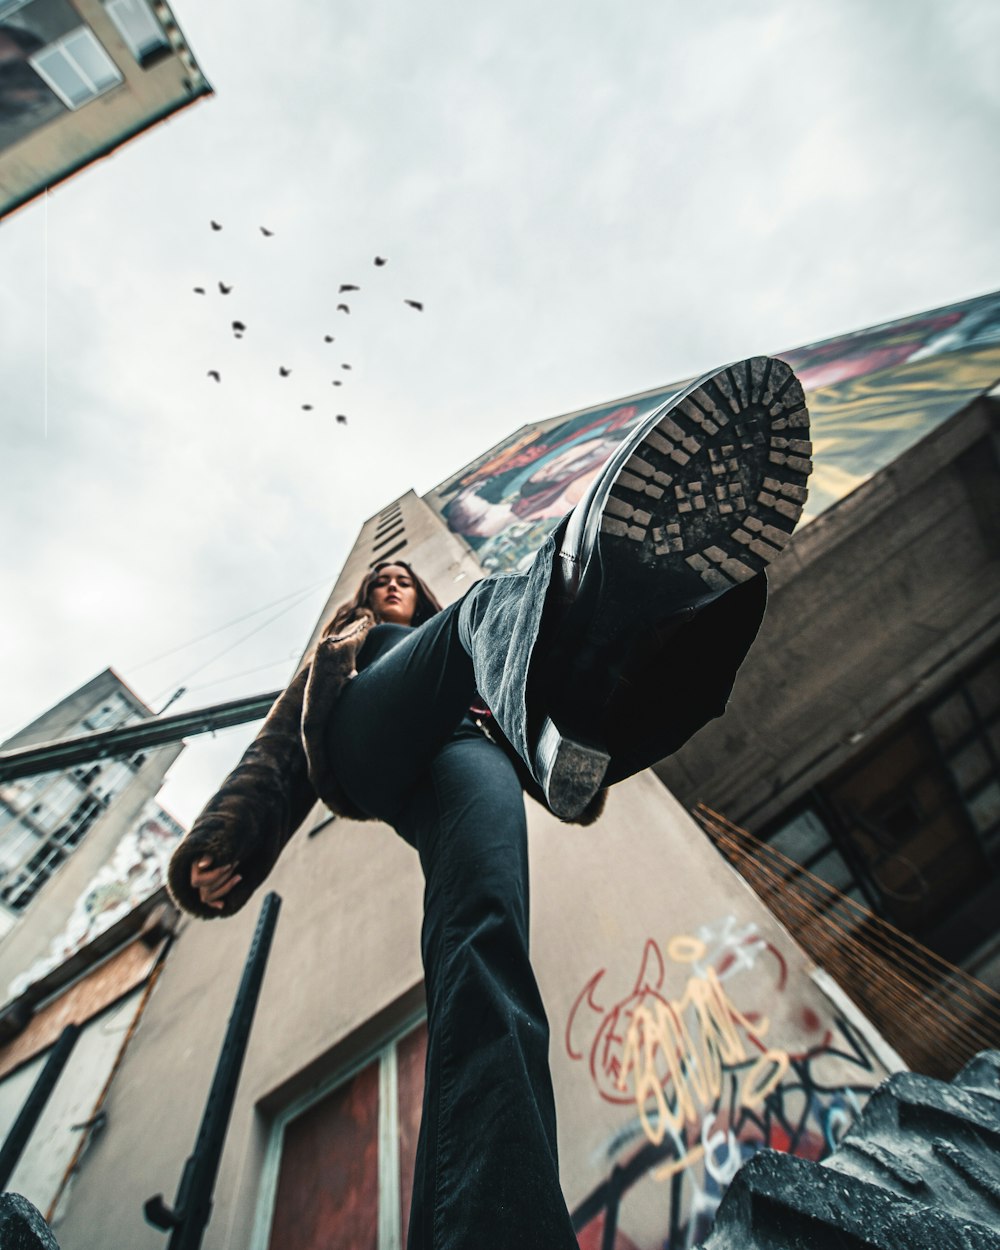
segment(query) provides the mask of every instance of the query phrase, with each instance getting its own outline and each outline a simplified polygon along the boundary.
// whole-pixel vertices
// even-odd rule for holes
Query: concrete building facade
[[[103,761],[0,784],[0,991],[5,999],[17,996],[38,973],[62,961],[96,935],[103,924],[140,900],[142,863],[152,855],[139,844],[162,842],[164,855],[184,831],[154,800],[170,767],[184,747],[178,742],[121,760]],[[110,668],[101,673],[0,744],[0,749],[10,750],[137,722],[154,714]],[[96,880],[121,848],[136,865],[131,891],[100,892],[105,879]],[[127,879],[131,865],[123,863],[119,868]]]
[[[0,219],[189,104],[212,94],[212,88],[200,69],[167,0],[0,0]]]

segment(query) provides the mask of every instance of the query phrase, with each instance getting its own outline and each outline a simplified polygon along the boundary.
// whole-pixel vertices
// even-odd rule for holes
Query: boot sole
[[[601,590],[596,616],[587,632],[593,641],[602,641],[621,631],[622,613],[637,612],[649,622],[680,606],[696,605],[759,574],[787,545],[807,498],[807,480],[812,468],[808,413],[802,388],[791,369],[780,360],[760,356],[735,364],[699,380],[661,415],[651,414],[646,431],[617,471],[600,511],[599,530],[591,552],[600,560]]]
[[[577,572],[580,591],[561,630],[557,646],[570,665],[579,664],[578,685],[591,682],[584,653],[597,654],[649,625],[694,609],[761,572],[784,549],[803,510],[811,468],[808,413],[802,388],[789,366],[774,358],[756,357],[707,375],[648,417],[604,470],[612,478],[603,503],[589,520],[580,546],[588,552],[587,567]],[[535,773],[555,814],[567,820],[580,815],[601,785],[610,758],[605,751],[562,731],[548,719],[537,742]]]

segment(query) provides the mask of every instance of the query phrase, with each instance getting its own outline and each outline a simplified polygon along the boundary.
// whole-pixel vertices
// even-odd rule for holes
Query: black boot
[[[546,611],[531,678],[536,694],[528,703],[547,708],[548,716],[530,731],[534,747],[533,770],[554,813],[570,820],[584,808],[600,787],[610,758],[607,743],[601,741],[600,710],[612,697],[619,678],[652,639],[668,638],[724,593],[756,576],[782,551],[802,511],[811,464],[807,412],[802,388],[789,367],[780,360],[758,356],[704,376],[651,414],[629,434],[560,529]]]

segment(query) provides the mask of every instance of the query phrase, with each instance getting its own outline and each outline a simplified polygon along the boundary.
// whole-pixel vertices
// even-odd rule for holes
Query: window
[[[1,877],[0,900],[15,912],[23,911],[68,855],[83,839],[98,816],[104,810],[100,798],[87,794],[74,808],[67,818],[55,827],[50,826],[42,832],[49,834],[45,838],[25,823],[11,831],[0,847],[0,861]],[[76,781],[68,776],[65,781]]]
[[[142,719],[138,711],[132,703],[119,694],[115,694],[98,708],[88,714],[81,723],[81,728],[85,731],[99,731],[108,730],[130,724]]]
[[[100,797],[106,803],[123,790],[125,786],[131,782],[133,774],[127,761],[115,760],[105,765],[99,778],[95,779],[91,788],[93,793]]]
[[[375,552],[388,543],[400,537],[404,532],[404,528],[401,523],[397,528],[389,530],[384,537],[378,538],[371,549]]]
[[[169,40],[152,11],[145,0],[105,0],[105,8],[139,65],[145,67],[153,63],[170,50]]]
[[[80,27],[29,58],[29,63],[69,108],[76,109],[123,81],[123,77],[89,27]]]
[[[13,817],[13,821],[2,821],[3,826],[0,832],[0,883],[5,883],[11,873],[16,873],[27,857],[31,856],[42,843],[43,837],[26,824]],[[10,810],[0,806],[0,818],[7,814]]]
[[[51,833],[69,814],[77,805],[81,796],[80,784],[72,774],[59,774],[49,777],[49,785],[37,795],[37,800],[30,810],[29,819],[34,827],[44,833]]]
[[[762,834],[777,849],[953,962],[962,963],[997,934],[996,903],[1000,883],[1000,649],[996,648],[934,698],[907,715],[817,786]],[[792,888],[796,877],[791,871],[786,878]]]
[[[370,563],[369,567],[373,568],[376,564],[385,562],[392,556],[403,550],[407,545],[405,538],[386,551],[375,557]]]
[[[829,825],[816,807],[806,807],[790,818],[786,817],[765,837],[768,844],[804,869],[864,907],[869,907],[869,900],[863,892]],[[783,877],[789,888],[801,888],[817,911],[826,911],[835,904],[835,898],[825,896],[821,888],[809,887],[806,881],[799,882],[800,874],[790,867]],[[862,924],[862,917],[850,909],[840,908],[837,913],[841,923],[853,928]]]
[[[272,1148],[280,1152],[272,1193],[261,1194],[267,1208],[259,1222],[253,1250],[389,1250],[404,1245],[409,1216],[422,1097],[427,1038],[425,1022],[384,1047],[377,1056],[306,1105],[293,1108],[275,1125]]]
[[[957,795],[986,855],[994,866],[1000,866],[1000,654],[994,653],[975,669],[963,676],[954,688],[928,708],[928,721],[943,763],[949,774]]]

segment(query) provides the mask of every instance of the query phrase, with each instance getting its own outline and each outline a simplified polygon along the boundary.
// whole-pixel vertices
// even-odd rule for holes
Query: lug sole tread
[[[788,365],[772,358],[757,357],[729,367],[707,379],[667,411],[620,470],[602,511],[599,541],[626,548],[631,559],[689,579],[694,576],[710,591],[724,590],[751,579],[783,552],[808,496],[807,480],[812,468],[807,412],[801,387]]]

